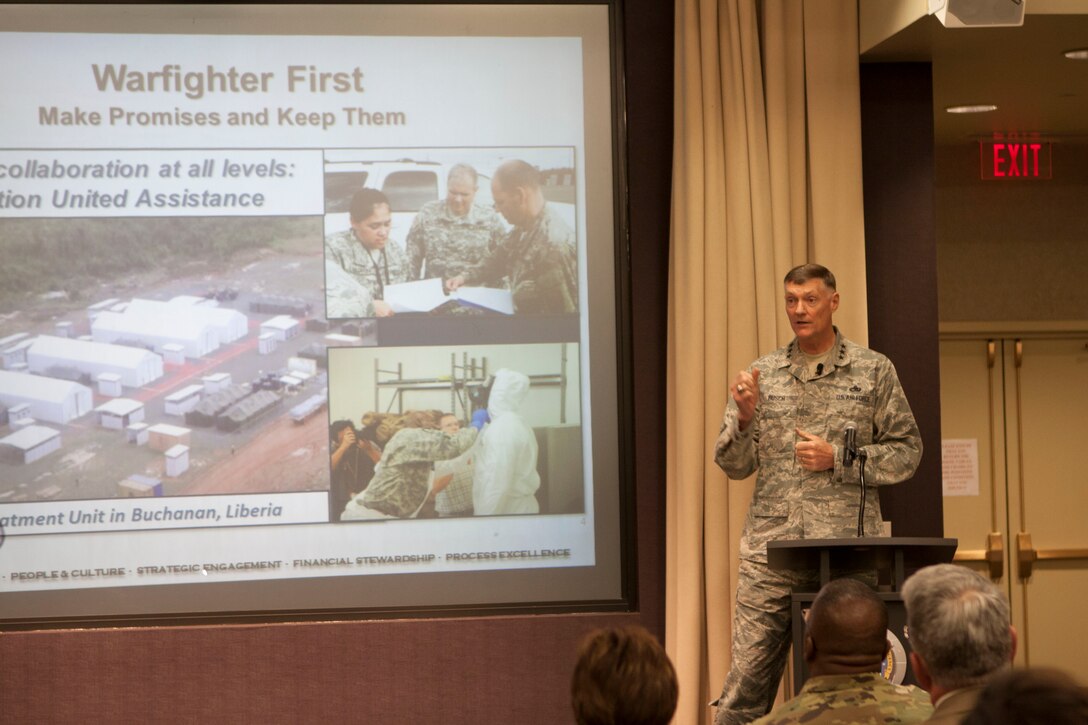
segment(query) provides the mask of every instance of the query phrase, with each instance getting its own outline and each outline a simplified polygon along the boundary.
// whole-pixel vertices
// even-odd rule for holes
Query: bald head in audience
[[[867,585],[854,579],[844,578],[833,580],[823,587],[810,608],[806,622],[804,653],[810,676],[879,672],[888,650],[886,605]]]

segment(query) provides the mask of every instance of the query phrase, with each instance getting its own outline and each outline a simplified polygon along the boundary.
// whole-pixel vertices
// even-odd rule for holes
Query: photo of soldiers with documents
[[[485,149],[331,150],[325,153],[325,236],[326,316],[330,319],[381,317],[410,314],[476,315],[576,315],[579,307],[578,257],[573,148]]]

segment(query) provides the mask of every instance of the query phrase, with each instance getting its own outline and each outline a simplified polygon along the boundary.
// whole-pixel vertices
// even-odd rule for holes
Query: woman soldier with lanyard
[[[390,205],[386,196],[380,190],[364,188],[354,194],[350,208],[350,228],[326,238],[326,256],[354,278],[369,291],[372,299],[367,308],[368,316],[383,317],[393,315],[392,307],[384,299],[386,285],[407,282],[407,259],[399,245],[389,239],[392,218]]]

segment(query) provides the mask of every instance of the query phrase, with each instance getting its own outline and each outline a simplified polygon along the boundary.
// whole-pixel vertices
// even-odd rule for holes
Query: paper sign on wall
[[[977,439],[943,439],[942,444],[942,464],[943,496],[979,496],[979,486],[978,445]]]

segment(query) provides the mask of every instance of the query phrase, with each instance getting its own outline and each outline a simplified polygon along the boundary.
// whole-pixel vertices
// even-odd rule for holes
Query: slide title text
[[[183,93],[188,99],[197,100],[210,93],[268,93],[275,76],[273,72],[258,72],[240,71],[233,66],[224,71],[209,65],[203,70],[186,71],[178,64],[167,64],[156,70],[137,70],[129,68],[127,64],[92,64],[95,85],[100,92],[159,93]],[[317,93],[364,93],[363,72],[358,66],[349,71],[326,71],[312,65],[291,65],[286,68],[286,90],[290,93],[304,92]]]

